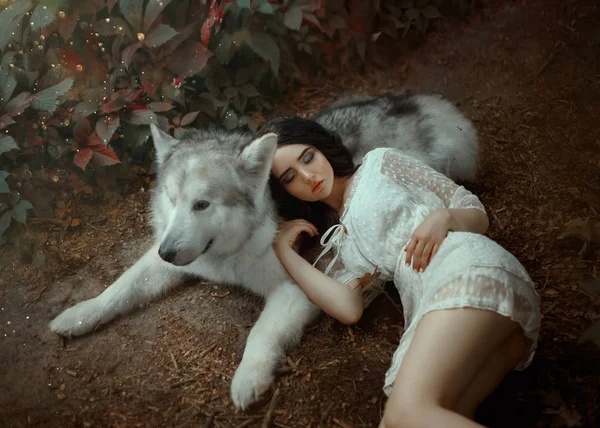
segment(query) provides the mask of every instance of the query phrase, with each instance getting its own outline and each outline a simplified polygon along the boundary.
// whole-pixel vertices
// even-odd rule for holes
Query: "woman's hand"
[[[433,212],[427,216],[419,226],[415,230],[406,249],[406,265],[410,266],[412,259],[412,266],[415,271],[423,272],[437,252],[441,244],[451,229],[452,219],[451,213],[447,209],[442,209]]]
[[[301,233],[305,232],[312,237],[318,235],[318,231],[316,227],[308,221],[299,219],[281,223],[274,243],[274,248],[277,254],[281,250],[287,247],[292,248],[294,245],[298,237]]]

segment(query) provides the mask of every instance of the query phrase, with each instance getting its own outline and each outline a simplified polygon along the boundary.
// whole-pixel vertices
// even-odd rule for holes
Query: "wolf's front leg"
[[[269,387],[274,379],[274,371],[286,348],[298,342],[306,325],[317,314],[318,310],[298,287],[289,281],[285,281],[267,297],[265,308],[249,334],[241,363],[237,369],[232,382],[232,398],[236,407],[245,409],[259,398]]]
[[[59,334],[67,336],[76,336],[86,334],[101,325],[160,295],[179,282],[183,278],[183,274],[174,267],[161,259],[158,254],[158,246],[155,245],[140,259],[99,296],[79,303],[63,312],[50,323],[50,329]]]

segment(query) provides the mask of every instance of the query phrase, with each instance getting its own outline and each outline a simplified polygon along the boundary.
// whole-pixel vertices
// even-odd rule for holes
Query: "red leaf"
[[[146,68],[140,77],[142,88],[149,96],[154,95],[162,80],[160,72],[151,68]]]
[[[106,144],[110,141],[120,123],[120,119],[118,115],[114,114],[107,116],[101,117],[97,120],[95,129],[97,134],[102,140]]]
[[[0,116],[0,130],[5,128],[6,127],[15,123],[15,122],[11,117],[7,115],[2,115],[4,116]]]
[[[203,44],[193,40],[190,40],[181,47],[170,57],[170,62],[166,66],[180,76],[188,76],[197,73],[201,71],[212,54]]]
[[[72,71],[83,71],[84,63],[82,59],[78,56],[74,49],[68,48],[62,48],[59,53],[59,59],[65,63],[66,68]]]
[[[125,101],[129,103],[131,103],[135,101],[143,92],[142,90],[134,90],[129,89],[122,91],[125,95],[124,96]]]
[[[197,111],[195,112],[191,112],[187,114],[183,117],[181,121],[180,126],[186,126],[192,123],[196,118],[200,112],[201,111]]]
[[[87,118],[82,118],[76,122],[75,127],[74,125],[73,133],[77,141],[83,143],[87,141],[89,137],[92,132],[91,125]]]
[[[151,102],[148,106],[152,111],[157,112],[163,112],[170,111],[173,107],[174,106],[170,103],[166,102]]]
[[[75,155],[74,160],[74,164],[79,167],[84,171],[86,167],[93,154],[93,150],[90,148],[83,148],[85,149],[78,150],[78,151]]]
[[[104,149],[112,154],[108,155],[103,153],[95,152],[94,151],[92,160],[94,165],[105,166],[115,165],[121,163],[117,156],[111,148],[107,147],[108,148]]]
[[[79,10],[75,9],[70,15],[64,18],[61,22],[59,32],[65,41],[70,38],[79,19]]]
[[[28,91],[20,93],[6,104],[4,107],[4,111],[10,116],[15,116],[22,113],[31,103],[33,98]]]
[[[110,113],[115,112],[119,110],[124,107],[125,107],[126,103],[123,99],[119,98],[112,100],[102,106],[101,111],[104,113]]]
[[[116,164],[121,162],[118,157],[112,148],[108,145],[104,144],[98,135],[95,133],[90,136],[87,145],[88,147],[93,150],[93,161],[95,165],[107,166]]]
[[[207,46],[210,40],[211,32],[212,28],[215,27],[215,31],[219,31],[222,18],[222,10],[219,10],[219,6],[216,1],[212,1],[209,11],[209,15],[202,26],[201,31],[201,39],[205,46]]]

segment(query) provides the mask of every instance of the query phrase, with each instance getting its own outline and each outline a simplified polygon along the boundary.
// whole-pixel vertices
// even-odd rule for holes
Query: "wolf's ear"
[[[268,133],[254,140],[243,149],[239,158],[241,164],[240,166],[249,173],[257,177],[261,182],[267,180],[271,170],[272,162],[277,146],[277,135],[273,133]]]
[[[175,147],[178,143],[178,140],[172,137],[168,134],[163,131],[155,124],[151,124],[150,127],[157,158],[158,164],[163,164],[165,160],[169,157]]]

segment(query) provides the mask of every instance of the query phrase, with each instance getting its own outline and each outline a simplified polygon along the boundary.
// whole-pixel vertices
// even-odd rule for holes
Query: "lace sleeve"
[[[389,177],[399,184],[404,185],[414,185],[425,188],[434,193],[441,199],[447,208],[476,209],[486,213],[485,208],[478,198],[462,186],[457,185],[456,183],[444,175],[438,172],[424,163],[405,155],[394,149],[389,149],[384,152],[381,167],[381,173]]]

